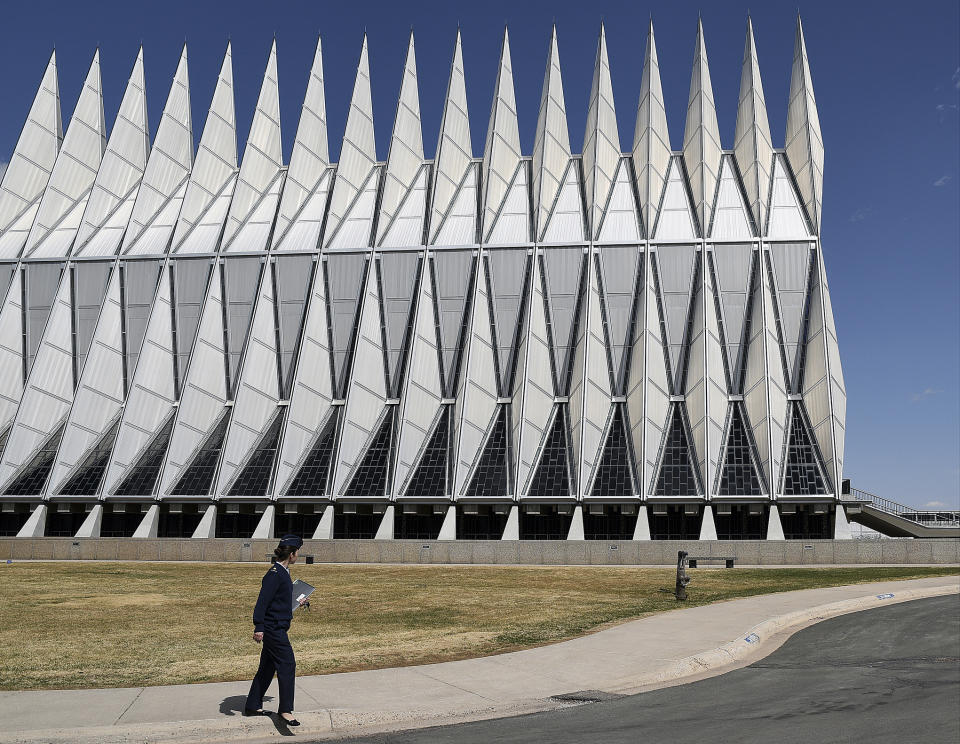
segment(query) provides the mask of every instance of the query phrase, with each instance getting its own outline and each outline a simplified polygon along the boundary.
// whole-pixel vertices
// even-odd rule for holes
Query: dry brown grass
[[[250,678],[257,666],[259,647],[252,642],[251,614],[264,564],[233,564],[63,562],[0,565],[0,690],[155,685]],[[317,674],[432,662],[489,654],[561,640],[613,623],[677,607],[671,594],[674,570],[624,567],[530,567],[383,565],[297,565],[292,573],[317,587],[310,612],[298,612],[290,632],[298,662],[298,674]],[[956,574],[956,568],[888,568],[723,569],[694,571],[687,606],[764,593],[879,580]]]

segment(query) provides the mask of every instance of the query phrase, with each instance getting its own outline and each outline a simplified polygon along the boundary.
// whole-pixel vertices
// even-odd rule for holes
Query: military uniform
[[[287,634],[293,614],[293,594],[291,577],[286,567],[276,562],[264,575],[260,592],[253,614],[254,632],[263,632],[263,644],[258,671],[252,682],[245,706],[249,712],[262,708],[263,697],[276,673],[279,690],[278,713],[291,713],[293,709],[296,661]],[[302,547],[302,540],[297,536],[284,536],[279,546]]]

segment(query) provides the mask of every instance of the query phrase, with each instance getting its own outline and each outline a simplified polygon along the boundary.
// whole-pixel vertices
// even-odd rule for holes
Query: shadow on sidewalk
[[[235,716],[242,715],[246,701],[246,695],[235,695],[223,699],[220,704],[219,709],[222,715],[231,716]],[[282,719],[278,714],[270,712],[267,716],[273,724],[280,735],[285,736],[294,736],[294,733],[284,724]],[[265,703],[273,700],[272,696],[267,695],[263,698]]]

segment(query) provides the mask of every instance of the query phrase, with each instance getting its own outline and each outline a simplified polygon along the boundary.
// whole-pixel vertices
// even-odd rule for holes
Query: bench
[[[700,557],[692,557],[688,556],[687,560],[689,568],[697,568],[698,561],[725,561],[725,568],[734,568],[735,557],[704,556]]]

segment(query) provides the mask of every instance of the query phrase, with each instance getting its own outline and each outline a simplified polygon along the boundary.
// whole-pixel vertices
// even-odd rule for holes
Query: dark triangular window
[[[381,422],[380,427],[353,475],[350,483],[344,495],[348,497],[365,496],[385,496],[389,469],[390,447],[393,424],[393,407],[391,406]]]
[[[672,409],[670,424],[662,452],[660,469],[654,492],[655,496],[694,496],[699,494],[690,448],[681,410],[679,406],[675,404]]]
[[[624,425],[622,406],[617,404],[599,462],[591,491],[591,496],[632,496],[633,490],[629,445]]]
[[[499,409],[493,426],[472,476],[466,492],[466,497],[500,497],[508,495],[510,489],[508,472],[509,464],[507,441],[507,408],[503,404]]]
[[[783,494],[788,496],[813,495],[827,495],[827,490],[820,466],[817,452],[806,426],[800,404],[794,400],[791,405],[791,413],[786,461],[784,467]]]
[[[43,491],[57,452],[65,426],[65,424],[61,424],[36,453],[11,484],[5,490],[4,495],[40,495]]]
[[[277,451],[283,418],[283,408],[279,408],[258,443],[229,489],[228,496],[265,496],[269,486]]]
[[[717,494],[727,496],[760,496],[763,492],[757,473],[753,449],[740,406],[734,403]]]
[[[327,483],[336,430],[336,417],[332,415],[317,437],[309,453],[303,462],[285,494],[287,496],[321,496],[327,493]]]
[[[447,495],[447,474],[450,406],[444,406],[429,442],[423,452],[416,469],[405,491],[406,496],[440,497]]]
[[[564,408],[559,406],[555,410],[553,422],[546,439],[527,495],[531,497],[568,497],[570,493],[570,481],[568,463],[567,435]]]
[[[101,438],[76,469],[64,486],[58,491],[61,495],[84,496],[97,494],[106,470],[116,437],[119,426],[119,418]]]
[[[175,416],[171,414],[164,425],[159,428],[153,439],[143,451],[134,465],[129,471],[115,491],[115,495],[122,496],[146,496],[151,495],[167,450]]]
[[[207,495],[210,491],[229,421],[229,407],[223,414],[191,462],[185,469],[171,492],[175,496],[200,495]]]

